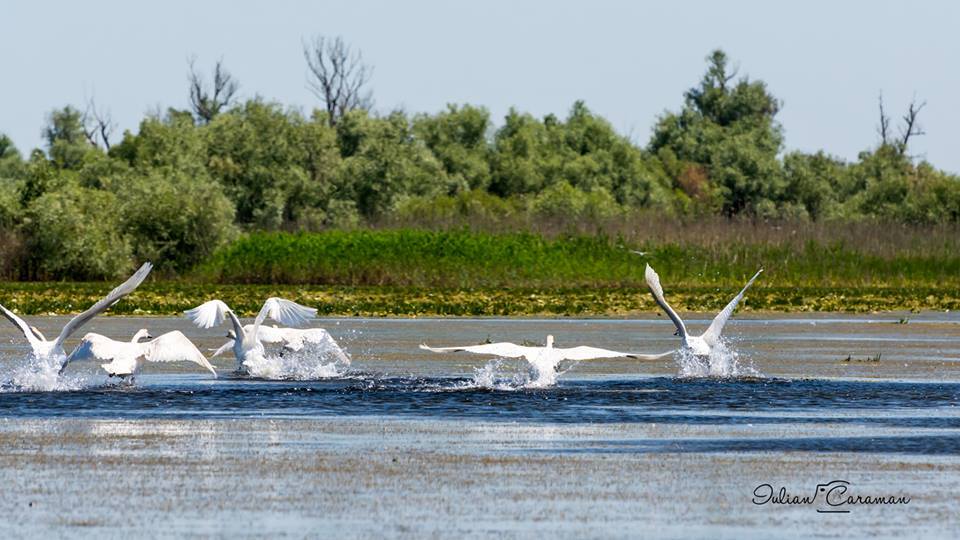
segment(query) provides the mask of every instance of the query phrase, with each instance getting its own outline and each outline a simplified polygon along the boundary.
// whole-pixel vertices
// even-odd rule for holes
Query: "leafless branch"
[[[323,101],[327,112],[329,125],[334,126],[348,111],[360,108],[370,108],[372,104],[372,92],[364,89],[372,76],[372,68],[363,63],[361,52],[352,50],[339,36],[331,41],[322,36],[315,36],[312,41],[303,43],[303,52],[309,71],[307,82],[307,88]]]
[[[899,149],[901,154],[905,153],[911,137],[926,135],[917,120],[920,112],[926,105],[925,101],[917,105],[915,98],[909,105],[907,113],[902,117],[903,125],[900,130]]]
[[[880,136],[882,144],[889,144],[890,140],[890,118],[886,115],[884,107],[882,92],[881,92],[878,99],[879,105],[880,124],[878,128],[878,133]]]
[[[196,57],[191,57],[189,61],[190,70],[188,76],[190,87],[190,102],[195,115],[201,122],[208,123],[218,114],[230,104],[239,88],[239,84],[224,67],[222,58],[216,62],[213,73],[213,86],[211,90],[202,75],[195,69]]]
[[[92,146],[102,146],[105,150],[109,150],[111,146],[110,142],[110,138],[116,127],[109,110],[105,111],[98,110],[94,97],[88,99],[85,111],[82,115],[81,120],[85,136]]]

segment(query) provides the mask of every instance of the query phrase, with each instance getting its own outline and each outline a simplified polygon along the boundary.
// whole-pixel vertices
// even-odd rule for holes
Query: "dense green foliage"
[[[308,115],[257,99],[231,105],[199,123],[191,112],[173,109],[149,117],[110,148],[91,134],[84,114],[69,106],[51,112],[44,132],[47,148],[23,156],[0,134],[0,275],[8,279],[98,279],[119,277],[142,260],[151,259],[165,275],[183,275],[218,252],[204,271],[223,272],[221,279],[371,282],[393,275],[408,262],[386,258],[392,242],[434,242],[399,232],[385,245],[372,232],[359,243],[364,250],[386,250],[373,259],[335,247],[336,242],[348,243],[352,235],[300,236],[257,235],[218,253],[239,234],[257,231],[312,231],[391,226],[455,229],[499,223],[534,232],[547,228],[616,234],[616,223],[644,214],[685,221],[717,217],[784,223],[877,220],[890,223],[931,224],[960,222],[960,179],[910,157],[904,144],[882,141],[850,163],[823,153],[784,153],[784,133],[775,116],[782,106],[762,81],[736,76],[722,50],[707,57],[707,70],[699,84],[685,92],[681,110],[661,115],[646,146],[638,146],[578,101],[565,117],[536,117],[512,109],[498,126],[482,106],[452,105],[437,114],[376,113],[360,109],[346,111],[333,126],[323,110]],[[469,274],[464,281],[503,284],[545,271],[544,284],[570,279],[581,264],[548,258],[526,270],[509,270],[496,255],[481,269],[491,277]],[[302,255],[286,253],[281,262],[257,261],[244,254],[243,274],[235,274],[233,257],[247,249],[280,249],[285,242],[307,243]],[[457,284],[455,255],[449,255],[432,274],[440,283]],[[509,238],[502,249],[552,249],[533,236]],[[617,263],[609,280],[634,283],[636,275],[625,259]],[[749,266],[785,256],[774,252],[741,261],[738,276]],[[724,255],[693,255],[696,264],[711,264],[729,256]],[[443,248],[466,249],[455,234]],[[591,280],[612,269],[601,265],[587,274]]]

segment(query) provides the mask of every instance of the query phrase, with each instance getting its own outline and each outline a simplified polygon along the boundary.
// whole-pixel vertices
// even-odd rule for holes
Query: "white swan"
[[[301,325],[316,315],[316,309],[306,307],[289,300],[277,298],[268,298],[257,316],[253,325],[247,330],[233,311],[222,300],[212,300],[185,312],[188,318],[200,328],[210,328],[223,322],[226,317],[230,318],[235,336],[240,336],[240,339],[233,339],[232,347],[238,364],[238,370],[244,369],[244,363],[249,360],[256,362],[264,359],[265,353],[259,334],[263,331],[262,324],[267,317],[286,325]]]
[[[694,355],[700,357],[709,356],[712,350],[718,345],[722,331],[727,321],[731,316],[747,290],[762,272],[762,268],[751,278],[737,296],[732,299],[727,305],[714,319],[706,331],[697,337],[689,334],[682,320],[665,299],[658,275],[648,263],[645,270],[645,279],[656,302],[664,310],[674,323],[677,329],[675,335],[681,336],[682,350],[688,351]]]
[[[554,348],[554,336],[548,334],[545,346],[524,346],[506,342],[456,347],[430,347],[424,344],[420,345],[421,349],[437,353],[454,352],[467,352],[492,355],[499,357],[514,358],[523,357],[534,370],[535,379],[553,378],[559,364],[565,360],[585,360],[607,358],[627,357],[644,360],[655,360],[671,355],[674,351],[658,354],[648,354],[626,353],[586,346],[581,346],[570,348]]]
[[[108,362],[100,365],[109,375],[123,378],[138,373],[144,362],[170,362],[187,361],[195,363],[208,370],[216,377],[216,370],[190,340],[180,331],[168,332],[156,338],[152,337],[146,329],[140,329],[130,342],[117,341],[95,333],[87,333],[64,363],[64,368],[71,362],[85,360],[95,360]],[[141,342],[141,338],[150,340]]]
[[[326,329],[318,328],[299,329],[295,328],[282,328],[275,325],[271,326],[262,325],[259,330],[258,339],[261,343],[270,344],[282,344],[281,354],[298,352],[308,345],[315,345],[322,346],[324,351],[330,354],[338,364],[350,365],[350,358],[340,347]],[[211,359],[231,349],[234,345],[236,334],[234,330],[229,330],[227,334],[228,341],[213,352]],[[253,333],[254,325],[244,325],[244,333]]]
[[[99,314],[108,309],[125,296],[131,293],[145,280],[152,268],[152,263],[146,262],[126,281],[114,289],[105,297],[86,310],[72,319],[65,325],[56,339],[50,342],[35,327],[29,326],[19,317],[0,304],[0,312],[22,332],[30,345],[35,358],[48,364],[50,368],[60,370],[66,361],[66,354],[63,347],[65,340],[82,326]]]

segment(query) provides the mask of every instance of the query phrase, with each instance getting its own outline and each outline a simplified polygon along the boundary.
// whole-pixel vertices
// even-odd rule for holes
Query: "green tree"
[[[189,176],[176,170],[148,169],[125,180],[117,194],[121,227],[130,238],[135,259],[155,261],[159,269],[174,272],[187,270],[204,259],[235,236],[234,219],[234,207],[219,185],[206,176]]]
[[[110,192],[80,187],[74,184],[68,184],[55,191],[45,193],[33,200],[27,208],[23,226],[26,235],[30,269],[29,278],[40,278],[92,280],[119,278],[133,267],[131,244],[121,230],[116,197]]]
[[[66,107],[52,111],[48,117],[48,123],[43,132],[50,157],[59,168],[73,169],[79,167],[87,153],[96,150],[87,138],[84,123],[83,114],[71,106]]]
[[[446,111],[434,115],[420,114],[414,118],[413,133],[419,140],[423,141],[443,165],[447,175],[457,191],[469,189],[486,189],[490,182],[490,155],[491,149],[488,134],[492,130],[489,113],[485,108],[468,105],[460,106],[449,104]]]
[[[398,112],[382,117],[373,117],[363,110],[354,110],[343,116],[337,126],[338,139],[344,158],[340,173],[338,198],[355,201],[359,212],[367,218],[381,218],[394,208],[395,204],[405,197],[414,196],[430,196],[449,191],[451,187],[441,164],[425,145],[414,137],[411,124],[405,114]]]
[[[780,106],[778,100],[769,93],[764,83],[743,77],[736,80],[736,71],[730,69],[728,59],[724,51],[716,50],[707,58],[708,69],[700,84],[686,92],[684,106],[680,113],[667,113],[658,120],[648,147],[654,154],[667,147],[681,161],[704,165],[710,182],[719,188],[724,199],[723,212],[728,215],[755,210],[762,201],[776,201],[780,198],[783,185],[780,164],[776,157],[783,144],[782,128],[775,119]]]

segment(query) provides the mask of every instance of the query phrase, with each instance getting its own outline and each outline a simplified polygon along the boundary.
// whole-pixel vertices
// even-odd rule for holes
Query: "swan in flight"
[[[682,350],[686,350],[699,357],[709,356],[712,350],[719,344],[722,331],[727,321],[732,315],[747,290],[762,272],[762,268],[751,278],[743,288],[714,319],[706,331],[697,337],[689,334],[683,321],[670,305],[665,300],[659,277],[648,263],[645,270],[645,278],[649,288],[656,302],[666,313],[674,323],[677,329],[676,335],[680,336],[682,341]]]
[[[232,340],[232,346],[238,365],[238,370],[244,369],[244,363],[248,361],[262,361],[265,357],[265,351],[259,335],[264,331],[262,324],[268,317],[282,324],[295,326],[303,324],[316,315],[316,309],[306,307],[286,299],[272,297],[267,299],[257,316],[253,325],[244,326],[234,312],[222,300],[212,300],[185,312],[186,316],[196,325],[201,328],[209,328],[221,324],[228,316],[231,320],[234,335],[241,338]]]
[[[295,328],[283,328],[275,326],[261,326],[257,335],[259,342],[267,344],[282,344],[281,354],[299,352],[309,345],[317,345],[322,346],[325,352],[329,352],[337,363],[350,365],[350,358],[340,347],[326,329],[318,328],[299,329]],[[234,330],[229,330],[227,334],[228,341],[213,352],[211,359],[231,349],[234,345],[236,334]],[[254,325],[244,325],[244,333],[253,333]]]
[[[577,361],[595,359],[625,357],[644,360],[655,360],[671,355],[674,351],[658,354],[648,354],[626,353],[586,346],[581,346],[570,348],[554,348],[554,336],[548,334],[545,346],[524,346],[506,342],[456,347],[430,347],[424,344],[420,345],[421,349],[437,353],[454,352],[467,352],[492,355],[499,357],[512,358],[523,357],[532,368],[537,380],[552,376],[561,362],[565,360]]]
[[[152,337],[146,329],[140,329],[130,342],[117,341],[95,333],[87,333],[66,360],[61,371],[71,362],[83,360],[94,360],[107,362],[100,365],[111,377],[125,377],[137,374],[144,362],[167,362],[190,361],[210,371],[216,379],[217,374],[214,368],[205,357],[187,337],[179,331],[168,332],[156,338]]]
[[[114,289],[106,296],[91,307],[73,318],[65,325],[56,339],[52,341],[47,340],[39,330],[32,326],[27,325],[22,319],[0,304],[0,312],[22,332],[30,345],[34,357],[49,364],[51,368],[60,370],[66,362],[66,356],[63,346],[66,339],[81,327],[99,314],[107,310],[121,299],[135,290],[145,280],[152,268],[151,262],[146,262],[126,281]]]

